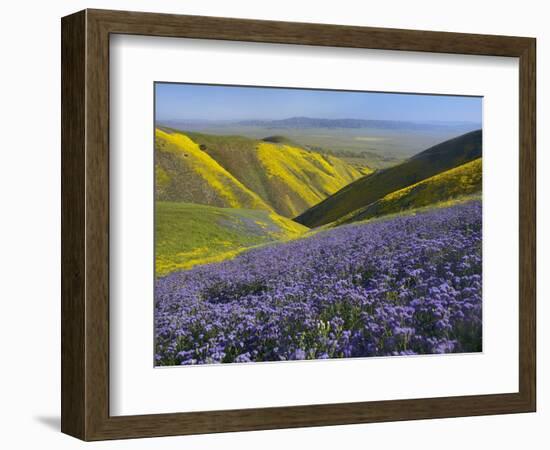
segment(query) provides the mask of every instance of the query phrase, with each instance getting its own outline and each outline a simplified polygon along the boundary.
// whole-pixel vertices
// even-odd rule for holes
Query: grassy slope
[[[297,217],[296,221],[310,227],[315,227],[330,223],[352,212],[368,205],[382,198],[388,194],[414,184],[424,179],[481,157],[482,134],[480,129],[441,143],[418,154],[400,164],[359,179],[334,194]]]
[[[206,153],[200,149],[198,145],[186,136],[182,134],[170,133],[157,129],[155,138],[156,160],[156,200],[162,200],[191,202],[223,207],[245,208],[267,210],[272,210],[259,196],[244,185],[223,167]]]
[[[321,155],[315,152],[309,152],[301,148],[288,145],[263,142],[258,145],[257,152],[257,157],[267,177],[270,195],[270,202],[276,210],[288,216],[293,217],[326,198],[362,175],[358,170],[335,157]]]
[[[475,160],[428,178],[417,183],[386,195],[381,199],[365,207],[355,211],[337,220],[332,224],[337,225],[360,221],[376,217],[419,208],[468,196],[482,192],[482,158]]]
[[[269,211],[223,208],[185,203],[157,201],[156,205],[155,218],[155,237],[156,275],[160,276],[176,270],[188,269],[195,265],[220,261],[233,257],[247,248],[277,240],[285,240],[295,238],[306,232],[307,228],[288,219]]]
[[[263,141],[237,136],[208,135],[197,133],[185,133],[198,144],[200,149],[214,160],[229,173],[278,213],[287,217],[294,217],[363,175],[358,169],[334,156],[323,155],[300,147],[280,138],[272,142]],[[185,199],[197,203],[198,201]]]

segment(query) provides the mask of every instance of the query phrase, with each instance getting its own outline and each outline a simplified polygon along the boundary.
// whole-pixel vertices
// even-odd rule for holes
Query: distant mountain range
[[[326,128],[330,129],[335,128],[346,128],[357,129],[361,128],[391,130],[444,130],[451,129],[472,130],[480,127],[480,125],[472,122],[464,122],[406,121],[384,120],[372,120],[345,118],[339,119],[329,119],[305,117],[293,117],[280,120],[253,120],[239,121],[238,124],[244,126],[255,126],[269,128],[279,128],[283,129],[288,128]]]
[[[461,132],[471,131],[480,128],[481,124],[473,122],[457,121],[409,121],[387,120],[372,120],[348,118],[333,119],[304,117],[292,117],[288,118],[275,120],[251,120],[229,121],[203,120],[160,120],[159,124],[178,128],[195,127],[225,127],[235,126],[256,127],[278,129],[305,129],[309,128],[342,129],[367,129],[413,131],[440,131],[451,130]]]

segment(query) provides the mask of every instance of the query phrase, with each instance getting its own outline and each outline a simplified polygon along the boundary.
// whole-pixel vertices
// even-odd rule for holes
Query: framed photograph
[[[84,441],[527,412],[536,409],[535,222],[535,38],[530,38],[97,10],[87,10],[62,18],[62,431]]]

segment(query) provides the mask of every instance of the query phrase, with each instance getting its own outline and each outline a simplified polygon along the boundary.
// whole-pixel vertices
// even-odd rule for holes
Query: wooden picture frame
[[[100,10],[86,10],[62,18],[62,365],[62,432],[86,440],[97,440],[346,424],[526,412],[536,411],[536,314],[535,296],[536,193],[535,56],[536,42],[533,38],[282,22]],[[519,393],[297,406],[130,416],[109,416],[109,38],[110,34],[122,34],[358,48],[515,57],[519,58],[520,175],[519,232],[520,253],[519,264]]]

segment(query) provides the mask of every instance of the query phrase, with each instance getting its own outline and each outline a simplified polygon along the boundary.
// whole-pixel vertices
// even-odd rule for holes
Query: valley
[[[483,132],[483,98],[476,96],[159,82],[155,84],[155,305],[155,366],[170,366],[377,357],[389,357],[449,353],[475,353],[483,351]]]
[[[338,157],[306,149],[284,135],[273,135],[258,139],[235,135],[222,136],[159,127],[156,131],[155,149],[156,193],[156,276],[163,276],[176,271],[231,259],[249,249],[315,235],[321,229],[329,229],[352,223],[361,223],[391,215],[412,213],[430,208],[442,208],[480,197],[481,191],[481,131],[474,131],[437,144],[391,167],[376,170],[366,166],[358,167]]]

